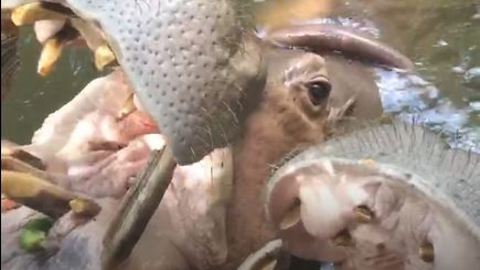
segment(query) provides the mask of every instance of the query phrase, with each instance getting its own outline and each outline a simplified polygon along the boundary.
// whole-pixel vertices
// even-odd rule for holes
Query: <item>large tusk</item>
[[[122,204],[121,209],[112,221],[103,239],[104,248],[101,254],[103,269],[116,269],[118,265],[122,263],[127,259],[143,232],[150,219],[160,203],[172,179],[174,170],[177,165],[170,149],[167,147],[159,151],[154,151],[150,160],[142,174],[139,175],[136,184],[127,195]]]
[[[45,8],[43,4],[39,2],[31,3],[15,8],[12,12],[11,18],[14,24],[18,26],[32,24],[37,21],[44,20],[62,20],[66,18],[66,15],[49,9]]]
[[[71,210],[76,214],[86,216],[94,216],[100,212],[100,208],[95,202],[80,198],[71,192],[48,182],[46,180],[24,173],[2,170],[1,175],[1,185],[2,193],[8,198],[45,214],[54,218],[59,218]]]
[[[55,64],[60,57],[63,50],[64,44],[57,38],[53,37],[53,38],[48,39],[45,43],[41,52],[38,64],[37,72],[42,76],[47,76],[52,71]]]
[[[413,69],[414,65],[406,56],[387,45],[375,40],[366,37],[358,33],[355,33],[354,29],[325,24],[307,24],[305,25],[295,25],[272,31],[267,34],[266,41],[280,47],[297,47],[317,51],[340,51],[346,54],[355,56],[368,61],[372,61],[379,64],[407,70]]]
[[[100,71],[103,71],[105,67],[116,62],[116,57],[114,53],[107,44],[104,44],[96,48],[94,55],[95,59],[95,64],[96,68]]]
[[[66,43],[78,37],[79,33],[72,25],[67,23],[62,30],[58,32],[55,36],[47,40],[44,45],[39,59],[37,71],[41,76],[46,76],[52,71],[54,66],[59,59],[64,48]]]

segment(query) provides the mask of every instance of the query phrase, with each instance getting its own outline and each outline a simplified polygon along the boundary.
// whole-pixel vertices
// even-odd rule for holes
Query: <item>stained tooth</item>
[[[280,229],[283,230],[290,228],[299,222],[301,218],[300,211],[300,209],[301,201],[297,198],[286,214],[282,221],[280,223]]]
[[[58,39],[54,37],[46,41],[41,52],[38,64],[37,72],[42,76],[46,76],[52,71],[55,64],[60,57],[65,44]]]
[[[421,259],[425,262],[426,262],[430,263],[434,261],[434,249],[433,245],[429,242],[424,242],[419,248],[418,252]]]
[[[357,221],[361,223],[368,223],[372,221],[374,217],[374,214],[368,207],[364,206],[359,206],[354,209],[355,216]]]
[[[134,103],[134,95],[135,94],[131,93],[125,102],[118,116],[117,117],[117,121],[121,121],[122,120],[129,115],[137,110],[137,109]]]
[[[332,243],[337,246],[340,246],[345,247],[353,245],[353,240],[347,229],[343,230],[339,233],[332,239]]]
[[[36,2],[32,3],[26,4],[14,9],[12,12],[11,18],[14,24],[18,26],[29,24],[32,24],[37,21],[42,20],[61,20],[67,17],[60,13],[50,10],[43,8],[41,3]]]
[[[101,71],[108,65],[114,62],[116,59],[115,55],[108,45],[104,44],[103,44],[96,49],[94,54],[95,58],[95,65],[98,70]]]

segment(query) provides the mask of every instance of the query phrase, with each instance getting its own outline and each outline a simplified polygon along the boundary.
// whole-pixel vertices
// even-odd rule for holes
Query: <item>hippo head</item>
[[[261,56],[257,44],[243,34],[244,30],[239,9],[231,0],[202,1],[185,1],[181,0],[169,1],[150,0],[134,1],[89,1],[85,0],[33,1],[2,1],[2,10],[15,8],[11,18],[18,24],[32,23],[39,20],[52,19],[58,21],[66,21],[82,35],[96,55],[110,49],[127,76],[132,87],[141,104],[151,115],[167,138],[178,164],[188,164],[199,160],[215,148],[223,147],[230,143],[240,130],[244,120],[264,85],[265,78]]]

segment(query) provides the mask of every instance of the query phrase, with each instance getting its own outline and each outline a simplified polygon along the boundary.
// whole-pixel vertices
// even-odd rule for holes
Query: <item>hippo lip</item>
[[[141,104],[150,114],[167,138],[178,163],[184,165],[196,162],[216,148],[223,147],[230,143],[240,132],[242,124],[250,112],[265,83],[265,68],[256,41],[243,36],[242,24],[231,0],[209,1],[205,0],[189,1],[183,0],[162,2],[158,0],[136,1],[120,1],[57,0],[48,2],[56,3],[60,8],[53,10],[54,19],[60,18],[54,13],[60,11],[71,20],[71,24],[84,36],[89,46],[99,48],[107,44],[113,52],[117,61],[125,73]],[[14,8],[33,1],[12,0],[2,2],[2,10]],[[79,18],[70,18],[72,13]],[[65,14],[64,9],[73,11]]]
[[[391,125],[368,128],[312,148],[298,155],[275,172],[268,186],[266,208],[271,219],[280,231],[281,239],[291,248],[290,252],[305,258],[335,262],[346,261],[360,269],[414,269],[434,263],[440,269],[474,269],[480,261],[477,250],[480,246],[480,230],[478,220],[478,184],[480,156],[460,151],[448,150],[443,147],[444,143],[435,136],[421,128],[396,123]],[[450,246],[456,242],[456,251],[452,252]],[[311,240],[298,244],[298,238]],[[419,159],[429,152],[428,159]],[[319,242],[324,249],[318,249]],[[462,197],[454,195],[462,192]]]

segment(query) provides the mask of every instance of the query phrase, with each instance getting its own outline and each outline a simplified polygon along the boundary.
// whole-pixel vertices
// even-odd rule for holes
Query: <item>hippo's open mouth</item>
[[[214,149],[227,146],[240,135],[245,121],[259,102],[266,80],[265,63],[260,43],[243,21],[244,11],[234,0],[162,1],[157,0],[123,1],[54,0],[50,1],[19,0],[2,1],[2,11],[11,11],[11,18],[16,25],[36,24],[37,37],[44,47],[40,56],[38,72],[45,75],[51,70],[65,45],[81,36],[94,54],[97,68],[102,69],[109,65],[118,63],[122,69],[141,106],[149,113],[166,137],[175,158],[180,165],[189,164],[199,160]],[[299,26],[271,33],[265,42],[282,47],[310,47],[316,51],[328,51],[337,50],[385,65],[409,70],[413,66],[409,59],[387,46],[354,33],[331,26]]]
[[[480,262],[479,197],[480,155],[459,151],[445,150],[443,141],[421,128],[401,123],[396,124],[375,127],[314,147],[295,157],[276,172],[270,182],[266,207],[288,250],[301,257],[338,263],[340,269],[471,269]],[[457,246],[452,250],[451,245]]]
[[[94,53],[97,67],[102,68],[114,61],[119,63],[140,102],[160,127],[167,138],[178,164],[187,164],[197,161],[216,148],[225,146],[237,136],[254,100],[258,100],[265,79],[261,57],[255,43],[244,36],[239,14],[232,1],[120,1],[2,1],[2,10],[12,10],[12,19],[18,26],[38,22],[45,28],[50,21],[50,29],[39,39],[44,40],[44,47],[40,60],[39,72],[44,75],[51,69],[65,43],[74,39],[80,34]]]

